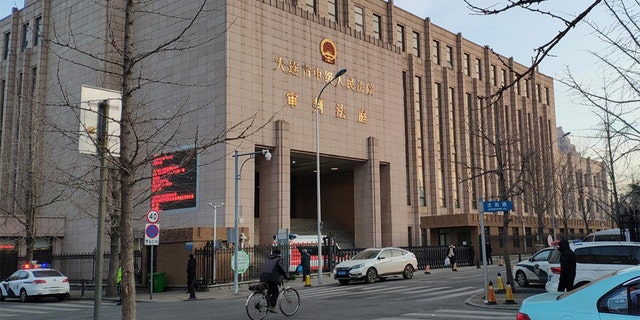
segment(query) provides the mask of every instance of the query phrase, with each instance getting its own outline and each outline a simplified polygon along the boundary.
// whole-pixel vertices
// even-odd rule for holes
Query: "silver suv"
[[[597,241],[593,242],[575,242],[569,245],[576,255],[576,277],[574,281],[574,287],[578,287],[611,273],[635,265],[640,265],[640,243],[636,242],[602,241]],[[559,262],[560,256],[559,250],[555,249],[550,258],[547,271],[549,278],[545,286],[548,292],[557,292],[561,267]]]

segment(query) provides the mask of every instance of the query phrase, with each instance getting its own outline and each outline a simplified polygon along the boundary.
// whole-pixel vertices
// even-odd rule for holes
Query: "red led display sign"
[[[152,175],[151,192],[151,209],[161,211],[196,207],[197,175],[197,157],[194,150],[184,150],[165,154],[155,157],[152,165],[153,169]]]

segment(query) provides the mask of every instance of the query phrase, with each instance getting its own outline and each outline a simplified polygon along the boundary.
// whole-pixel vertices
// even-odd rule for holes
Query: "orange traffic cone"
[[[430,274],[430,266],[428,263],[425,268],[425,272],[423,273],[427,274]]]
[[[305,278],[305,285],[304,285],[305,287],[310,286],[311,286],[311,282],[310,275],[306,275]]]
[[[505,304],[517,304],[514,299],[511,285],[508,283],[507,282],[506,289],[506,293]]]
[[[491,305],[495,305],[496,304],[496,300],[492,282],[490,281],[488,285],[487,294],[487,299],[485,302],[485,304]]]
[[[497,275],[497,287],[495,291],[497,293],[503,293],[505,292],[505,288],[502,280],[501,275],[499,272]]]

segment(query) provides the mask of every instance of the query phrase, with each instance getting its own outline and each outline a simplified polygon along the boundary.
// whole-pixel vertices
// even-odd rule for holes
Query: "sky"
[[[433,23],[454,33],[462,33],[463,37],[480,45],[487,45],[500,54],[514,59],[524,65],[529,65],[535,53],[534,49],[549,41],[563,28],[562,24],[555,20],[517,8],[508,12],[491,16],[483,16],[472,13],[463,0],[394,0],[395,5],[422,18],[429,17]],[[543,74],[559,79],[565,78],[568,69],[581,80],[588,82],[595,82],[602,78],[602,72],[598,68],[598,61],[589,51],[598,50],[601,45],[594,36],[590,27],[583,23],[571,31],[541,64],[539,70]],[[571,132],[570,139],[577,146],[579,151],[583,151],[593,145],[594,128],[600,124],[593,110],[575,103],[572,92],[556,80],[554,87],[556,112],[556,125],[562,127],[565,132]],[[591,1],[579,0],[550,0],[543,8],[572,18]],[[23,7],[23,0],[0,0],[0,17],[5,17],[9,15],[13,6]],[[590,16],[590,20],[602,25],[608,24],[609,18],[602,7],[597,7]],[[473,4],[483,5],[507,2],[505,0],[470,0]]]

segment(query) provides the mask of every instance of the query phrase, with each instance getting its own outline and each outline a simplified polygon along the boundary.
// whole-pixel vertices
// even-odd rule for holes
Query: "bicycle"
[[[259,320],[264,319],[269,311],[269,304],[267,294],[267,284],[263,282],[249,286],[249,289],[254,292],[247,298],[245,305],[246,311],[250,319],[255,320]],[[297,290],[289,286],[283,287],[279,292],[277,301],[277,305],[280,311],[287,317],[292,316],[297,312],[300,306],[300,298]]]

